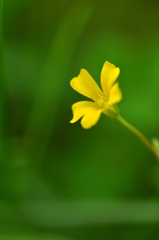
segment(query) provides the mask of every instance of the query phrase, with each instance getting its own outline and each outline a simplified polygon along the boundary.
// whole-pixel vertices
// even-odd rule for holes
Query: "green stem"
[[[159,161],[159,156],[157,152],[156,152],[154,148],[148,139],[138,130],[133,126],[130,124],[119,115],[117,118],[117,120],[121,123],[128,129],[138,137],[145,145],[155,156]]]

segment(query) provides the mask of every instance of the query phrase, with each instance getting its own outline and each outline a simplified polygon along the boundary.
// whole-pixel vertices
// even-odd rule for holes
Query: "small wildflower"
[[[119,84],[115,82],[120,73],[120,69],[116,67],[112,64],[106,61],[102,69],[101,74],[101,81],[102,91],[97,84],[91,76],[85,69],[81,69],[80,74],[76,77],[71,80],[70,84],[72,88],[81,94],[93,100],[94,101],[81,101],[76,103],[72,105],[73,119],[69,122],[74,123],[82,117],[81,123],[82,127],[86,129],[90,128],[95,125],[98,121],[102,112],[108,116],[113,118],[117,118],[119,114],[119,110],[115,104],[122,100],[122,93],[119,87]]]

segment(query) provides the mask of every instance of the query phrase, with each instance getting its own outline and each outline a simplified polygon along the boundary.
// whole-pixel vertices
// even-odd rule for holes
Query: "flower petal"
[[[119,87],[119,83],[115,83],[111,89],[110,91],[109,98],[108,103],[107,101],[107,106],[109,106],[115,104],[120,101],[121,101],[122,97],[122,93],[120,88]]]
[[[81,94],[85,96],[94,100],[94,101],[98,98],[99,97],[97,96],[102,94],[102,92],[101,90],[97,84],[91,76],[85,69],[81,69],[80,74],[76,77],[71,80],[70,84],[72,88]]]
[[[103,110],[104,109],[93,109],[91,110],[84,115],[81,121],[81,124],[83,128],[88,129],[95,125],[98,121],[100,117]]]
[[[111,88],[114,83],[119,75],[120,71],[120,69],[116,67],[112,64],[107,61],[106,61],[103,66],[101,74],[101,84],[103,91],[108,99],[109,99],[110,91]]]
[[[79,119],[90,111],[95,110],[93,109],[97,110],[99,109],[97,105],[93,102],[89,101],[82,101],[78,102],[72,105],[73,117],[73,118],[70,122],[70,123],[74,123],[79,120]]]

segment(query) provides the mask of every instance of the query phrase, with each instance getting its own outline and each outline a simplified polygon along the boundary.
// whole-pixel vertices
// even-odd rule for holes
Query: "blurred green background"
[[[76,102],[85,98],[73,90],[69,84],[71,79],[79,74],[80,68],[85,68],[100,85],[100,75],[103,64],[107,60],[120,68],[121,72],[118,80],[123,93],[123,99],[118,105],[121,115],[140,130],[150,139],[155,136],[159,138],[159,13],[159,1],[150,0],[111,1],[95,0],[76,1],[68,0],[57,1],[45,0],[4,0],[0,15],[3,19],[0,49],[0,215],[0,239],[5,240],[90,240],[98,240],[113,239],[120,240],[135,239],[154,240],[159,239],[159,165],[154,157],[137,138],[118,122],[102,115],[97,125],[89,130],[84,130],[81,126],[79,121],[73,125],[69,123],[72,117],[71,105]]]

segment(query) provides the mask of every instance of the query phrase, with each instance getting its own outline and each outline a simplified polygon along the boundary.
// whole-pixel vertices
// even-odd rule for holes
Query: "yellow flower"
[[[97,84],[91,76],[85,69],[81,69],[80,74],[76,77],[71,80],[70,84],[72,88],[81,94],[95,101],[94,102],[90,101],[81,101],[76,103],[72,105],[73,119],[69,122],[73,123],[77,121],[82,117],[81,123],[82,127],[86,129],[90,128],[95,125],[98,121],[100,117],[101,113],[103,113],[112,118],[117,118],[119,114],[119,110],[115,104],[122,100],[122,93],[119,87],[119,84],[115,82],[120,73],[120,69],[116,67],[112,64],[106,61],[102,69],[101,76],[101,81],[102,91]]]

